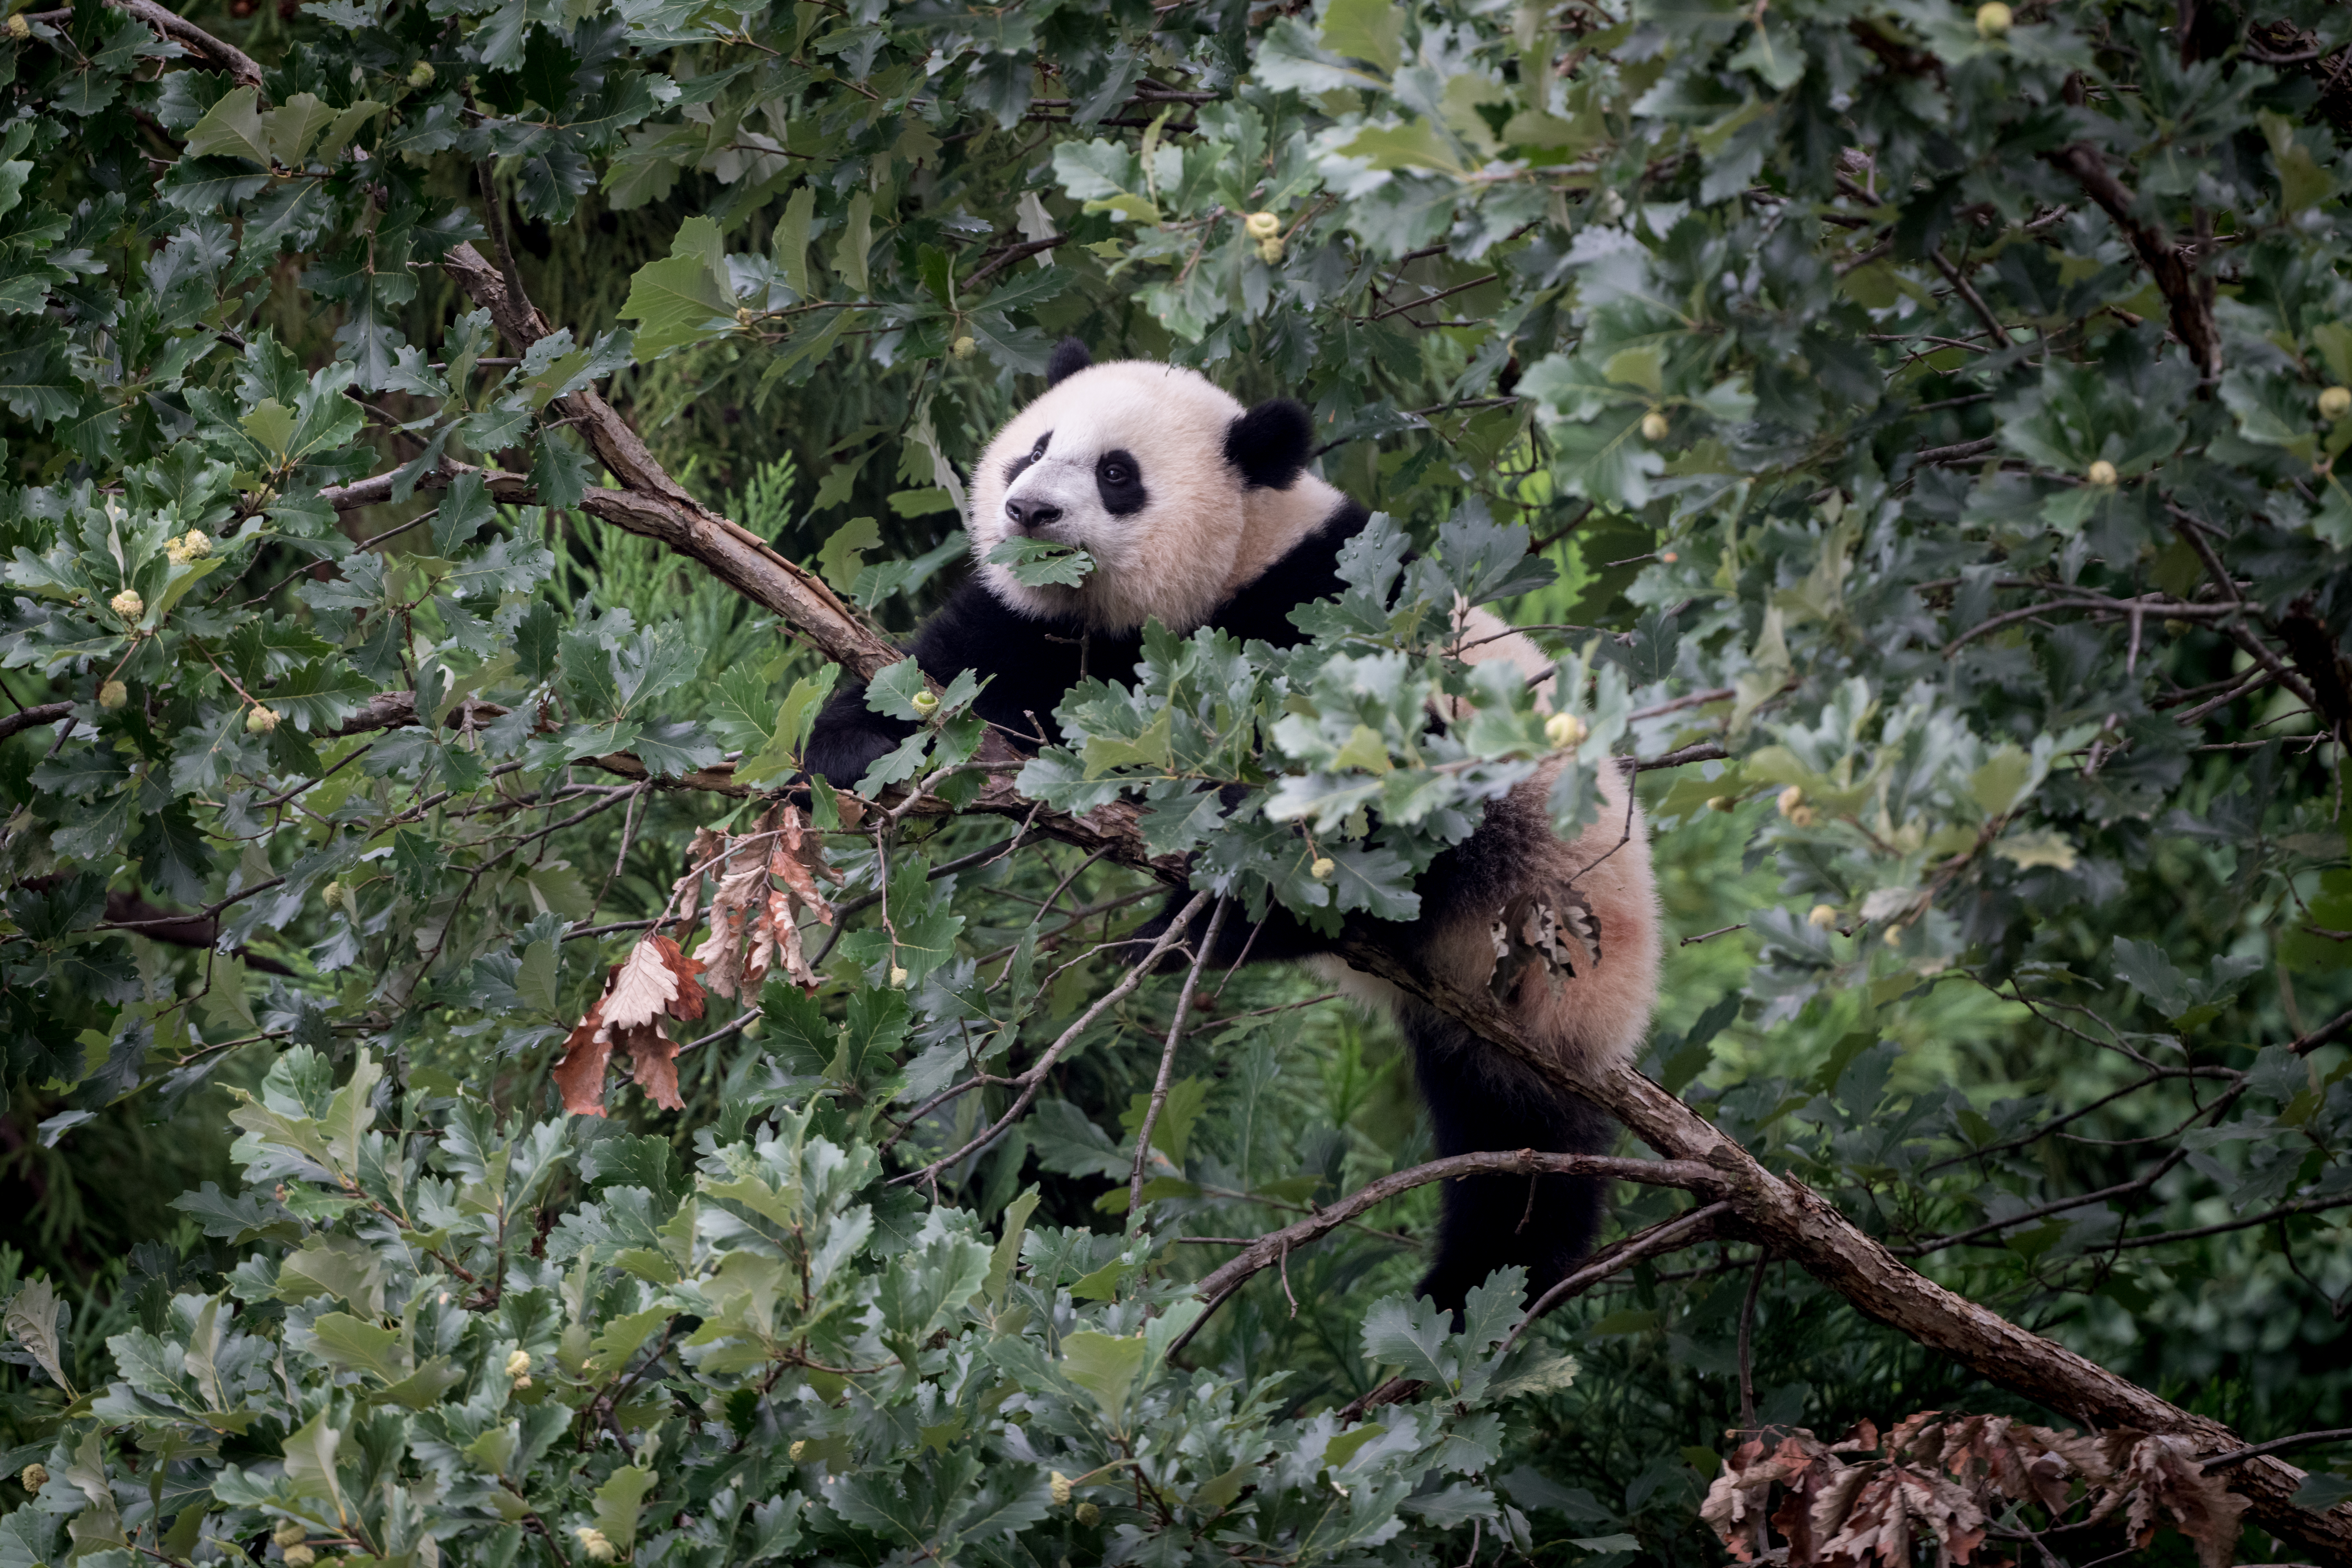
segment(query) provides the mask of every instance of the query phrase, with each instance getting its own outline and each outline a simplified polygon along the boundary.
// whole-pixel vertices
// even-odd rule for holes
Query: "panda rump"
[[[1024,750],[1062,740],[1053,712],[1080,678],[1131,679],[1148,619],[1184,635],[1202,625],[1286,647],[1303,640],[1289,610],[1341,591],[1338,552],[1370,520],[1365,508],[1307,470],[1313,428],[1307,409],[1286,398],[1247,408],[1193,370],[1141,360],[1093,363],[1081,343],[1066,339],[1050,358],[1048,389],[1010,419],[982,454],[971,483],[974,574],[916,634],[908,649],[927,674],[943,682],[967,668],[989,678],[975,705],[983,719]],[[1566,979],[1527,971],[1507,1000],[1524,1034],[1566,1063],[1591,1068],[1630,1058],[1646,1032],[1657,989],[1660,925],[1646,834],[1620,769],[1601,770],[1601,819],[1571,842],[1553,834],[1545,805],[1556,763],[1492,803],[1471,837],[1440,855],[1418,882],[1423,912],[1411,922],[1351,921],[1351,925],[1466,988],[1486,988],[1496,963],[1493,931],[1506,905],[1525,892],[1579,895],[1593,917],[1600,952]],[[1439,1156],[1495,1149],[1597,1153],[1613,1143],[1615,1127],[1597,1110],[1424,1005],[1333,958],[1330,944],[1276,905],[1258,926],[1228,922],[1210,962],[1305,962],[1358,1001],[1391,1011],[1411,1049]],[[1525,1266],[1531,1295],[1549,1288],[1589,1251],[1603,1216],[1603,1184],[1577,1177],[1477,1175],[1444,1184],[1436,1253],[1419,1289],[1451,1310],[1496,1268]],[[913,725],[867,710],[862,685],[836,694],[815,723],[805,758],[810,772],[847,786],[913,731]],[[1026,535],[1084,548],[1097,565],[1078,587],[1024,585],[986,556],[1005,540]],[[1509,662],[1538,681],[1551,667],[1535,644],[1485,610],[1459,615],[1461,658]],[[1146,929],[1164,929],[1176,902]]]

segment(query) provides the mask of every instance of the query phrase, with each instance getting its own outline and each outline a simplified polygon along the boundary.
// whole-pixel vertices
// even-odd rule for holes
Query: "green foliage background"
[[[1161,1368],[1222,1247],[1428,1155],[1396,1042],[1287,973],[1211,979],[1187,1024],[1142,1225],[1121,1231],[1128,1171],[1178,982],[1154,978],[1089,1026],[1007,1138],[919,1190],[887,1179],[961,1147],[1012,1099],[992,1086],[898,1124],[961,1070],[1021,1071],[1117,980],[1155,884],[975,815],[829,839],[847,914],[816,994],[713,1005],[669,1112],[616,1087],[609,1124],[561,1117],[548,1075],[564,1035],[688,869],[692,832],[757,814],[684,775],[769,751],[814,656],[702,570],[583,510],[597,470],[556,400],[598,385],[682,484],[902,630],[955,580],[958,467],[1034,391],[1053,339],[1197,365],[1241,396],[1307,400],[1328,476],[1394,519],[1389,546],[1293,658],[1190,642],[1064,713],[1072,745],[1023,776],[1057,807],[1139,795],[1222,894],[1394,916],[1425,860],[1546,750],[1524,694],[1474,688],[1433,631],[1456,590],[1540,628],[1594,737],[1554,805],[1573,820],[1600,752],[1697,759],[1642,773],[1674,946],[1647,1070],[1946,1285],[2253,1439],[2347,1425],[2347,957],[2352,879],[2341,793],[2352,503],[2331,464],[2352,441],[2338,7],[2022,5],[2005,33],[1940,0],[1289,5],[335,0],[190,16],[261,63],[260,81],[91,0],[11,16],[0,56],[0,551],[11,556],[0,677],[13,706],[69,705],[3,742],[6,1085],[0,1296],[16,1291],[0,1442],[47,1487],[0,1486],[0,1565],[318,1552],[404,1563],[630,1560],[1460,1562],[1480,1548],[1559,1563],[1716,1560],[1695,1510],[1741,1412],[1736,1345],[1755,1248],[1711,1242],[1611,1279],[1507,1350],[1508,1280],[1456,1336],[1405,1300],[1436,1205],[1423,1187],[1261,1277]],[[1752,1319],[1757,1421],[1832,1432],[1932,1407],[2042,1413],[1866,1321],[1787,1265],[1764,1268]],[[562,332],[520,362],[436,263],[461,241],[494,258]],[[460,726],[351,729],[381,692],[506,710]],[[1451,1387],[1344,1429],[1335,1412],[1401,1368]],[[1493,721],[1436,748],[1426,698],[1477,690]],[[899,780],[970,754],[951,699]],[[218,942],[156,941],[161,910],[216,913]],[[322,491],[391,470],[400,499],[341,510]],[[1617,1223],[1636,1231],[1687,1200],[1626,1187]],[[1346,869],[1330,890],[1303,875],[1302,821]],[[595,762],[626,751],[675,787],[642,790]],[[528,477],[517,502],[446,464]]]

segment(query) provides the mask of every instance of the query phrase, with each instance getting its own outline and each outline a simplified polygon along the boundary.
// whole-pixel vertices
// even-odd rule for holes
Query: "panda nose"
[[[1016,528],[1034,530],[1059,520],[1064,513],[1060,507],[1040,501],[1008,499],[1003,505],[1008,518]]]

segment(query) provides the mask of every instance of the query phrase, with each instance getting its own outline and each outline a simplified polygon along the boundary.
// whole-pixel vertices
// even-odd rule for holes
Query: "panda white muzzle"
[[[1069,526],[1082,519],[1096,488],[1091,471],[1067,462],[1049,458],[1029,467],[1008,489],[1002,508],[1011,533],[1045,539],[1055,542],[1085,545],[1084,530]]]

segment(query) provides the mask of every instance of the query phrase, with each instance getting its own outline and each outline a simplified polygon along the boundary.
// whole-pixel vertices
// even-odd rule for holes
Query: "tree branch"
[[[2134,215],[2135,196],[2107,169],[2099,149],[2079,141],[2042,154],[2053,166],[2071,176],[2105,212],[2131,245],[2168,302],[2172,329],[2207,381],[2218,379],[2221,371],[2221,345],[2207,286],[2194,272],[2192,255],[2173,244],[2159,225],[2144,222]]]
[[[1129,1180],[1129,1221],[1140,1211],[1153,1132],[1171,1088],[1172,1068],[1178,1047],[1186,1036],[1184,1027],[1195,991],[1231,904],[1222,897],[1216,901],[1181,990],[1153,1088],[1137,1137],[1137,1151]]]
[[[106,0],[107,4],[150,26],[159,36],[179,45],[210,67],[227,72],[237,86],[259,89],[263,84],[262,68],[247,55],[152,0]]]
[[[1725,1185],[1722,1173],[1705,1164],[1688,1162],[1636,1160],[1598,1155],[1553,1153],[1526,1149],[1472,1152],[1436,1160],[1377,1180],[1304,1220],[1262,1237],[1202,1279],[1195,1292],[1209,1307],[1170,1347],[1169,1355],[1181,1349],[1216,1310],[1255,1274],[1273,1266],[1298,1247],[1318,1239],[1370,1208],[1412,1188],[1433,1182],[1475,1174],[1559,1174],[1667,1185],[1711,1194]]]
[[[57,702],[35,706],[0,718],[0,741],[4,741],[26,730],[70,717],[73,705],[69,702]]]
[[[620,489],[589,490],[580,509],[627,531],[652,538],[698,562],[729,585],[781,616],[861,680],[902,659],[905,654],[862,624],[820,578],[782,556],[757,535],[703,506],[667,474],[627,422],[592,388],[561,399],[556,411],[577,426]],[[534,306],[512,294],[499,271],[468,244],[459,244],[444,258],[443,268],[474,304],[486,308],[508,342],[521,354],[553,328]]]

